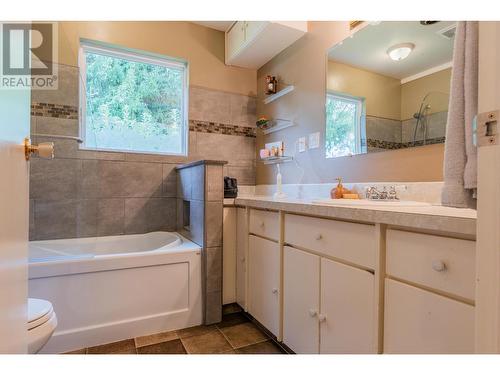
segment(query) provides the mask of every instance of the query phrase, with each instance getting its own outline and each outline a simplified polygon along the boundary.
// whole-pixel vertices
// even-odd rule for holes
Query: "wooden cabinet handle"
[[[318,312],[317,314],[317,310],[313,309],[311,309],[309,310],[309,314],[312,318],[313,317],[317,316]]]
[[[316,235],[315,239],[317,240],[321,240],[323,238],[321,233],[320,233]]]
[[[319,323],[320,321],[321,323],[326,321],[327,318],[326,315],[320,314],[318,316]]]
[[[273,294],[277,294],[278,293],[278,289],[277,288],[273,288],[272,291]]]

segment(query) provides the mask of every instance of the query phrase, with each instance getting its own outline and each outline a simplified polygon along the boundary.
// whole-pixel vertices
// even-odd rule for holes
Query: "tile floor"
[[[285,354],[283,350],[271,340],[271,338],[241,312],[232,312],[224,315],[222,322],[208,326],[201,326],[150,335],[83,349],[70,352],[67,354]]]

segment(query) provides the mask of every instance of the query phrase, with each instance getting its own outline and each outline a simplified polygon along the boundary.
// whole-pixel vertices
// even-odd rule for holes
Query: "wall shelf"
[[[275,120],[271,120],[272,125],[268,128],[266,129],[262,129],[263,134],[267,135],[268,134],[279,131],[280,130],[294,126],[295,126],[295,122],[291,121],[292,120],[278,119],[273,119]]]
[[[263,101],[264,104],[268,104],[289,93],[293,91],[294,90],[294,86],[292,85],[288,85],[290,86],[287,86],[281,90],[274,94],[270,95],[265,99]]]
[[[293,157],[291,156],[270,156],[272,157],[262,158],[260,160],[261,162],[266,165],[274,164],[278,164],[291,161],[293,160]]]

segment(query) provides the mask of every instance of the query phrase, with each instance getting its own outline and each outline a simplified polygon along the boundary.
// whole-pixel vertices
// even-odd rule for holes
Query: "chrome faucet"
[[[390,186],[389,191],[387,191],[387,187],[385,186],[384,186],[382,191],[378,190],[375,186],[372,186],[365,189],[365,197],[366,199],[375,200],[399,200],[399,197],[397,196],[397,192],[394,186]]]

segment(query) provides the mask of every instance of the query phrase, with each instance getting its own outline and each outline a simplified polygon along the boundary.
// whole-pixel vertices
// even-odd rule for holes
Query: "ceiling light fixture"
[[[391,47],[387,50],[387,53],[392,60],[396,61],[400,61],[408,57],[412,51],[415,47],[416,46],[412,43],[401,43],[403,44],[398,44]]]

